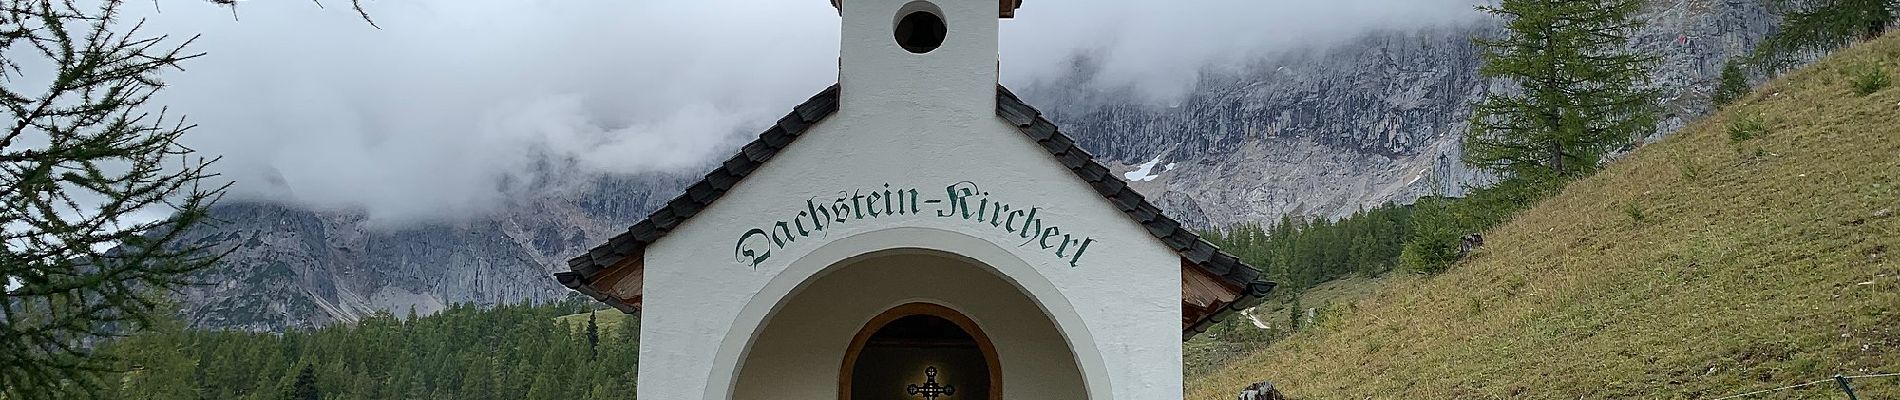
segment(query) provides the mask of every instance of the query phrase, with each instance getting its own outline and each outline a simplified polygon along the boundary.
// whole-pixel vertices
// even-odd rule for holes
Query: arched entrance
[[[950,308],[928,303],[912,303],[893,308],[874,318],[859,331],[845,355],[839,388],[842,400],[872,400],[902,398],[909,396],[925,398],[950,397],[960,399],[1001,400],[1002,371],[997,353],[989,338],[973,320]]]
[[[730,398],[747,400],[810,399],[892,400],[908,399],[975,400],[1002,399],[1086,399],[1088,394],[1078,362],[1063,334],[1034,299],[978,261],[934,250],[890,249],[848,258],[815,275],[784,299],[753,335],[753,343],[743,355]],[[937,367],[936,386],[957,386],[955,394],[939,392],[937,397],[926,397],[923,389],[931,386],[930,367]],[[973,357],[980,359],[972,369],[966,361]],[[921,390],[914,395],[908,390],[913,384]],[[860,372],[858,366],[875,367]]]

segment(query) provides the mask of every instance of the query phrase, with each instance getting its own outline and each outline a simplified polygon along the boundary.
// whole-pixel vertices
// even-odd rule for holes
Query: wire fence
[[[1887,373],[1883,374],[1857,375],[1851,376],[1838,374],[1830,378],[1804,383],[1776,388],[1760,390],[1717,398],[1710,400],[1726,400],[1742,398],[1769,393],[1795,389],[1814,385],[1832,382],[1838,384],[1840,390],[1851,400],[1860,400],[1852,387],[1852,381],[1858,379],[1900,377],[1900,373]]]

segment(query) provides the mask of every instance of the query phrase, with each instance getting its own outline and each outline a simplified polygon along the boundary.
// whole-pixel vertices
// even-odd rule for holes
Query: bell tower
[[[968,119],[993,116],[998,72],[998,42],[999,18],[1011,18],[1022,0],[833,0],[841,15],[843,24],[840,63],[841,111],[847,114],[873,113],[906,115],[912,118]]]

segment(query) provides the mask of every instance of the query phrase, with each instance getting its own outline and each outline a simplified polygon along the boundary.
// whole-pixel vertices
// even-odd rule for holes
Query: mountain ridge
[[[1283,215],[1333,219],[1388,202],[1405,203],[1429,195],[1461,196],[1466,185],[1487,183],[1490,175],[1465,166],[1459,159],[1471,104],[1489,92],[1510,88],[1479,76],[1482,50],[1470,38],[1501,35],[1498,23],[1489,19],[1407,31],[1375,31],[1336,45],[1288,51],[1234,70],[1209,69],[1185,98],[1164,104],[1101,101],[1133,96],[1133,88],[1096,88],[1091,57],[1078,56],[1069,75],[1032,84],[1020,92],[1093,153],[1131,165],[1155,158],[1184,168],[1161,172],[1159,179],[1140,186],[1148,196],[1177,191],[1199,203],[1196,208],[1225,211],[1209,215],[1210,226],[1275,220]],[[1633,35],[1631,50],[1660,57],[1652,69],[1653,86],[1663,92],[1664,117],[1651,142],[1712,111],[1710,94],[1724,61],[1746,53],[1773,29],[1775,18],[1756,1],[1667,0],[1654,2],[1639,18],[1648,23]]]
[[[397,226],[371,221],[359,210],[317,210],[267,201],[238,201],[219,204],[210,213],[219,222],[193,229],[182,241],[214,245],[219,250],[229,250],[220,267],[195,277],[204,284],[185,288],[180,295],[184,314],[191,326],[259,331],[312,328],[336,322],[351,322],[376,312],[429,314],[459,302],[486,305],[534,301],[543,303],[569,297],[568,290],[549,278],[569,257],[618,232],[672,197],[668,194],[688,183],[686,174],[651,174],[636,176],[599,178],[580,186],[506,204],[494,214],[462,220],[417,222]]]
[[[1426,194],[1458,195],[1466,184],[1482,183],[1486,176],[1461,165],[1458,146],[1469,102],[1497,85],[1478,76],[1479,52],[1469,37],[1498,30],[1490,21],[1407,31],[1376,31],[1341,44],[1288,52],[1233,71],[1208,70],[1178,108],[1129,100],[1125,90],[1092,86],[1085,59],[1069,74],[1021,85],[1018,92],[1117,173],[1144,172],[1130,184],[1186,225],[1204,228],[1289,217],[1335,217],[1387,202],[1408,202]],[[700,175],[695,171],[575,178],[576,185],[519,196],[487,215],[385,226],[351,210],[322,210],[262,200],[221,204],[212,211],[224,224],[196,229],[185,240],[233,249],[223,268],[199,276],[207,285],[184,290],[183,311],[192,326],[264,331],[307,328],[354,320],[381,310],[403,316],[412,308],[423,315],[453,303],[493,304],[560,299],[572,295],[547,276],[566,269],[564,260],[632,225]],[[1665,55],[1656,77],[1672,116],[1658,132],[1667,132],[1709,109],[1707,95],[1722,62],[1748,48],[1768,31],[1772,18],[1751,1],[1673,0],[1660,2],[1645,14],[1652,24],[1637,36],[1636,49]]]

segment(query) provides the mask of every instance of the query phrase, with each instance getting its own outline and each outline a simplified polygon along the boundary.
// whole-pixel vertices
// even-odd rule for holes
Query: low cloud
[[[163,13],[131,1],[131,17],[149,18],[147,29],[181,36],[203,34],[192,49],[209,53],[166,77],[171,84],[160,100],[200,125],[186,140],[204,154],[224,156],[217,169],[237,182],[236,197],[282,200],[313,207],[362,209],[378,220],[398,221],[451,217],[487,211],[509,196],[588,175],[692,169],[723,156],[802,99],[836,81],[838,15],[822,0],[619,1],[615,0],[512,1],[392,0],[366,3],[382,29],[371,28],[340,3],[325,9],[300,1],[244,2],[237,11],[195,2],[164,2]],[[1191,2],[1032,0],[1003,29],[1005,81],[1023,83],[1062,72],[1075,52],[1090,51],[1105,63],[1097,85],[1136,86],[1159,97],[1187,91],[1202,67],[1236,62],[1294,46],[1319,45],[1378,28],[1404,29],[1474,17],[1469,0],[1212,0]]]
[[[375,219],[394,220],[447,217],[486,211],[501,199],[564,178],[597,173],[633,173],[697,167],[835,79],[836,17],[826,6],[784,1],[675,2],[586,0],[552,1],[411,0],[367,3],[381,29],[373,29],[346,8],[293,1],[245,2],[236,10],[188,2],[168,2],[161,13],[129,3],[157,32],[203,35],[192,48],[209,54],[186,64],[187,71],[166,74],[170,86],[160,100],[199,124],[187,143],[206,154],[225,156],[217,169],[237,182],[235,196],[292,201],[312,207],[365,209]]]
[[[1204,68],[1232,66],[1291,49],[1325,46],[1374,30],[1409,30],[1469,21],[1480,17],[1473,0],[1297,0],[1081,1],[1041,0],[1026,2],[1016,21],[1005,22],[1002,43],[1006,76],[1017,81],[1029,81],[1065,71],[1078,50],[1090,53],[1101,64],[1094,84],[1113,87],[1131,87],[1161,100],[1186,94]]]

